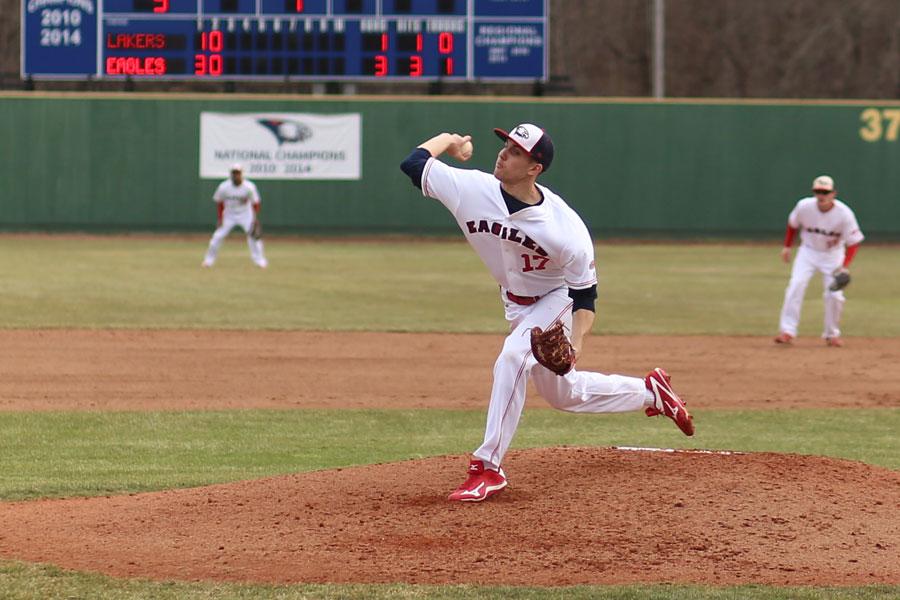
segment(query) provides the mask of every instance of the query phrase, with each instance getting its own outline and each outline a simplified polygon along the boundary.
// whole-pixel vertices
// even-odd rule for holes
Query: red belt
[[[527,306],[535,304],[539,299],[540,301],[541,296],[519,296],[507,291],[506,294],[507,298],[514,303],[519,304],[517,305]]]

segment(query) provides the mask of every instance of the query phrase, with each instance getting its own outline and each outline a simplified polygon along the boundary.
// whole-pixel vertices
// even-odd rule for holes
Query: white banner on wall
[[[225,179],[232,164],[239,163],[243,166],[245,176],[251,179],[334,179],[353,180],[361,178],[361,117],[359,113],[330,115],[295,113],[224,113],[202,112],[200,126],[200,178]]]

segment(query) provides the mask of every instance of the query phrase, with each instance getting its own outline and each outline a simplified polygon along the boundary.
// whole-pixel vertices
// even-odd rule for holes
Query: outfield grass
[[[269,240],[267,250],[272,266],[265,272],[253,267],[243,241],[234,236],[227,241],[214,270],[199,269],[206,239],[128,238],[0,237],[0,327],[185,328],[290,329],[463,332],[503,332],[505,328],[497,288],[474,252],[463,242],[366,243],[335,240],[301,243],[286,238]],[[779,260],[778,245],[642,245],[602,242],[596,249],[600,287],[595,332],[622,334],[734,334],[767,335],[774,334],[789,268]],[[900,336],[900,246],[863,247],[853,267],[854,281],[849,289],[843,325],[847,335]],[[822,317],[821,284],[817,278],[811,282],[800,331],[804,335],[819,335]]]
[[[497,332],[506,330],[495,286],[477,257],[464,243],[418,242],[410,243],[268,240],[269,271],[253,268],[242,240],[233,236],[226,244],[215,270],[199,269],[206,239],[0,236],[0,328],[73,327],[102,328],[173,328]],[[318,469],[464,452],[481,442],[484,411],[320,410],[276,411],[272,410],[139,413],[1,413],[0,423],[0,498],[8,500],[167,489]],[[597,254],[600,291],[596,332],[623,334],[733,334],[772,335],[790,269],[778,260],[778,245],[646,245],[600,243]],[[689,440],[663,421],[632,415],[571,415],[549,410],[526,410],[512,448],[564,445],[630,445],[716,448],[830,455],[900,469],[895,432],[900,431],[900,409],[698,412],[698,436]],[[900,597],[900,587],[822,588],[642,586],[541,589],[458,586],[262,586],[122,580],[0,560],[0,598],[646,598],[671,600],[744,598],[766,600],[820,598],[881,600]],[[900,247],[863,247],[856,262],[843,324],[849,335],[900,337]],[[818,336],[821,323],[820,283],[812,281],[800,334]]]

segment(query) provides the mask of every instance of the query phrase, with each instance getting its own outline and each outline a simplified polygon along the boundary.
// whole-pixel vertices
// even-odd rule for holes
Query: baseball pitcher
[[[596,279],[593,244],[585,224],[560,196],[535,181],[551,166],[555,149],[549,134],[534,124],[524,123],[508,131],[493,130],[502,141],[492,173],[451,167],[437,158],[444,154],[465,162],[472,154],[471,136],[444,132],[422,143],[403,161],[401,168],[424,195],[438,200],[452,213],[464,235],[497,282],[510,332],[496,361],[484,440],[469,464],[468,477],[448,498],[454,501],[483,501],[508,486],[501,464],[514,435],[524,406],[527,380],[532,380],[539,393],[556,409],[579,413],[602,413],[644,410],[648,416],[666,415],[688,436],[694,433],[692,419],[680,398],[673,391],[667,373],[658,367],[643,378],[578,371],[574,367],[595,317]]]

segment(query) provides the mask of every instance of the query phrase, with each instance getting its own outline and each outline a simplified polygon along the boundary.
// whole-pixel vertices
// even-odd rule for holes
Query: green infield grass
[[[2,413],[0,427],[0,499],[15,500],[48,497],[101,495],[195,486],[297,472],[395,461],[447,454],[465,455],[481,443],[485,416],[484,411],[418,410],[254,410],[171,412],[88,412]],[[549,409],[532,409],[524,412],[512,449],[561,446],[636,446],[785,452],[842,457],[900,470],[900,454],[896,450],[896,432],[900,430],[900,410],[884,409],[843,410],[717,411],[696,413],[698,434],[687,439],[666,419],[649,419],[640,414],[602,415],[575,415]]]
[[[304,243],[287,237],[267,240],[270,269],[263,271],[253,266],[242,238],[229,237],[213,270],[200,269],[206,238],[0,236],[0,327],[288,329],[459,332],[501,332],[505,330],[497,287],[474,252],[462,241],[344,241],[337,238]],[[777,332],[778,315],[790,268],[780,261],[777,242],[769,245],[690,244],[650,245],[599,242],[597,249],[599,296],[595,332],[619,334],[721,334],[770,335]],[[864,246],[855,260],[843,325],[848,336],[900,336],[900,246]],[[809,284],[800,334],[819,335],[822,317],[821,282],[817,277]]]
[[[447,600],[895,600],[899,589],[891,586],[872,586],[857,588],[831,588],[744,586],[721,588],[675,585],[620,586],[581,586],[557,588],[486,587],[466,585],[448,586],[378,585],[294,585],[290,586],[160,582],[116,579],[98,575],[65,571],[50,566],[1,561],[0,566],[0,592],[5,600],[60,599],[125,600],[149,598],[156,600],[302,600],[419,600],[424,599]]]
[[[199,268],[207,237],[117,237],[27,236],[0,236],[0,328],[150,328],[490,332],[505,331],[497,289],[475,254],[462,241],[373,241],[268,239],[266,249],[272,266],[264,272],[252,266],[240,236],[229,238],[214,269]],[[0,413],[0,500],[123,493],[193,486],[295,472],[447,454],[465,455],[481,441],[485,412],[433,410],[247,410],[228,411]],[[773,335],[790,268],[779,261],[779,244],[633,244],[601,241],[596,248],[600,283],[596,334]],[[697,437],[686,439],[667,421],[634,415],[571,415],[551,410],[526,409],[512,449],[565,445],[629,445],[787,452],[836,456],[900,470],[896,433],[900,428],[900,408],[854,410],[699,411]],[[698,599],[883,599],[900,597],[900,586],[829,588],[654,586],[609,586],[547,589],[458,586],[275,586],[122,580],[11,561],[0,561],[0,598],[602,598],[679,600]],[[900,337],[900,246],[864,246],[856,260],[843,323],[846,335]],[[801,334],[817,336],[821,325],[821,283],[814,278],[806,297]]]

